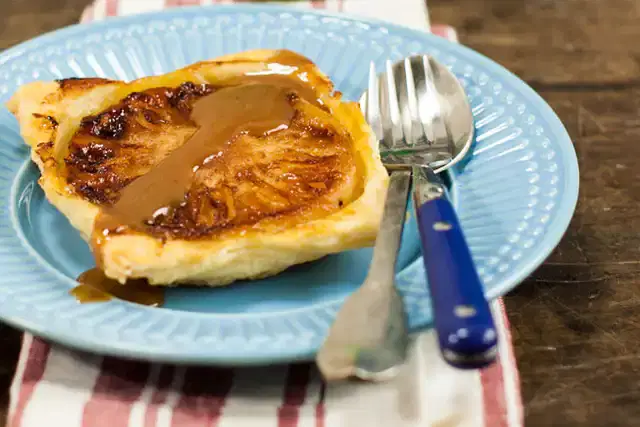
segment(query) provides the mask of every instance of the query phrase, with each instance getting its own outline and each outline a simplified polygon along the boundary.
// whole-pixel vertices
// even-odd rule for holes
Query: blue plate
[[[428,34],[385,23],[271,6],[242,5],[179,9],[70,27],[37,38],[0,54],[0,101],[5,102],[21,83],[75,76],[100,76],[126,80],[170,71],[193,62],[251,48],[289,48],[308,56],[327,72],[346,97],[355,101],[366,86],[369,61],[382,68],[383,61],[417,53],[429,53],[451,68],[467,91],[476,122],[476,139],[468,158],[451,173],[452,188],[460,219],[489,297],[494,299],[513,288],[546,258],[565,232],[575,207],[578,191],[578,166],[572,143],[558,118],[537,94],[505,69],[473,51]],[[154,309],[122,301],[80,305],[69,294],[76,276],[94,263],[87,246],[65,219],[46,201],[37,183],[38,171],[28,160],[28,150],[20,137],[15,119],[2,107],[0,115],[0,316],[4,321],[66,345],[95,352],[162,361],[237,365],[308,359],[314,355],[344,298],[364,279],[370,260],[370,249],[344,253],[310,264],[299,266],[270,279],[237,284],[223,289],[176,289],[168,291],[166,308]],[[428,328],[431,320],[430,304],[414,221],[410,221],[405,230],[397,280],[406,302],[412,329]]]

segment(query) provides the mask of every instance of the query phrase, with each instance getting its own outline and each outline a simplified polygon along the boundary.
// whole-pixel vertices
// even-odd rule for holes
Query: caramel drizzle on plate
[[[99,268],[93,268],[81,274],[78,278],[79,285],[72,289],[71,294],[81,303],[104,302],[116,298],[144,305],[156,307],[161,306],[164,302],[164,290],[162,287],[149,285],[147,281],[143,279],[136,279],[128,281],[124,286],[115,280],[108,278]]]

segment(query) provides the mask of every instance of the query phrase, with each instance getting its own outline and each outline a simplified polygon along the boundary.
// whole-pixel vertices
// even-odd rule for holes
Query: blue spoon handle
[[[495,360],[497,349],[497,334],[491,312],[483,291],[483,287],[473,261],[454,209],[446,195],[446,189],[439,177],[431,169],[421,168],[414,168],[415,191],[414,195],[424,262],[431,294],[434,317],[434,323],[443,357],[452,366],[471,369],[487,366]]]

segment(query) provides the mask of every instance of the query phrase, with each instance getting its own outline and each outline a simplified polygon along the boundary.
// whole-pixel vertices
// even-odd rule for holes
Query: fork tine
[[[424,89],[425,93],[423,106],[428,112],[428,121],[423,121],[423,123],[431,123],[430,129],[424,129],[430,131],[432,144],[436,146],[440,146],[449,148],[449,143],[448,130],[442,116],[441,103],[434,84],[433,70],[428,55],[422,56],[422,67],[425,77],[424,79],[425,85]]]
[[[383,137],[383,133],[381,121],[380,105],[379,92],[380,92],[379,81],[374,62],[370,62],[369,78],[368,83],[368,89],[365,95],[364,110],[366,119],[373,131],[379,141],[384,145]]]
[[[401,63],[396,63],[393,67],[393,75],[394,81],[397,91],[397,96],[399,105],[400,121],[404,137],[404,143],[408,145],[413,145],[412,132],[411,114],[409,110],[409,105],[411,96],[408,88],[409,79],[406,73],[406,68],[404,65],[408,59],[404,59]]]
[[[425,124],[431,123],[434,112],[434,103],[430,96],[432,92],[428,89],[427,82],[430,77],[427,72],[428,63],[428,59],[425,55],[420,58],[412,61],[412,74],[414,77],[414,89],[415,89],[418,102],[418,115],[422,128],[422,130],[429,144],[432,144],[434,140],[434,136],[433,129]]]
[[[402,83],[403,89],[402,91],[406,92],[405,102],[401,102],[402,124],[403,122],[405,139],[409,145],[414,146],[421,144],[426,144],[427,140],[419,113],[418,101],[414,76],[412,68],[412,58],[405,58],[402,64],[403,68],[405,81]]]
[[[380,105],[383,136],[384,143],[392,148],[397,147],[402,144],[403,135],[398,98],[395,82],[394,72],[391,61],[387,60],[385,66],[385,78],[384,84],[380,85]]]

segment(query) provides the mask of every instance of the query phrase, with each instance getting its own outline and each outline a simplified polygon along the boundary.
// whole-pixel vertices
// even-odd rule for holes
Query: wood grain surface
[[[581,166],[581,188],[578,208],[569,230],[555,252],[526,282],[505,299],[512,325],[515,348],[520,371],[527,426],[574,426],[611,427],[640,425],[640,357],[636,351],[640,337],[640,178],[636,164],[640,156],[640,54],[640,0],[428,0],[433,22],[452,24],[459,30],[461,42],[485,54],[510,69],[537,89],[561,117],[573,139]],[[87,0],[0,0],[0,49],[77,21]],[[19,350],[20,333],[0,325],[0,414],[7,410],[9,385]]]

